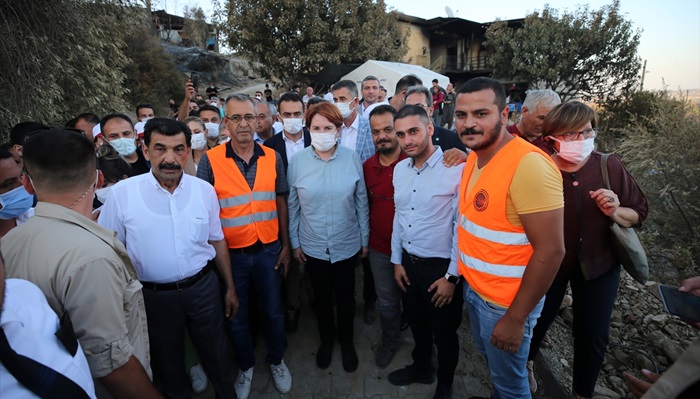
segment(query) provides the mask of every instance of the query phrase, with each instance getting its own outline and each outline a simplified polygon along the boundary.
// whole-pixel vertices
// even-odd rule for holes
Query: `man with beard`
[[[516,134],[542,150],[549,155],[553,153],[553,149],[542,135],[542,125],[545,118],[552,109],[561,103],[559,95],[550,89],[529,91],[523,105],[521,120],[516,124],[507,127],[507,131],[512,134]]]
[[[401,150],[396,137],[393,118],[396,112],[390,105],[380,105],[370,112],[369,116],[372,138],[377,151],[373,156],[364,162],[363,168],[369,203],[370,217],[369,257],[371,270],[375,280],[375,288],[377,296],[377,307],[382,329],[382,343],[376,354],[375,361],[378,367],[383,368],[388,366],[400,344],[399,338],[401,319],[401,292],[394,279],[394,269],[391,260],[391,237],[394,212],[394,189],[392,183],[392,177],[396,164],[407,157]]]
[[[100,124],[102,135],[107,141],[131,167],[135,175],[146,174],[149,170],[150,166],[144,156],[142,150],[138,148],[136,143],[137,139],[136,131],[130,118],[123,114],[110,114],[102,118]]]
[[[448,167],[442,163],[443,151],[432,143],[433,126],[424,108],[408,104],[396,113],[394,124],[401,150],[409,157],[396,165],[393,178],[395,210],[391,243],[391,261],[394,265],[394,277],[398,285],[406,294],[405,312],[410,324],[415,343],[412,355],[413,363],[388,375],[389,383],[400,386],[416,383],[431,384],[434,380],[431,363],[434,342],[437,347],[438,364],[437,371],[437,385],[434,398],[451,398],[454,374],[459,354],[457,331],[462,319],[462,298],[459,294],[461,286],[456,261],[451,259],[459,184],[464,164]]]
[[[223,233],[219,217],[220,207],[213,187],[198,178],[182,173],[190,153],[191,131],[184,123],[166,118],[154,118],[145,124],[145,155],[152,165],[151,172],[119,182],[112,188],[102,209],[99,219],[101,225],[116,232],[116,237],[125,245],[142,284],[151,345],[152,365],[160,380],[164,396],[174,398],[189,398],[190,394],[184,367],[184,339],[186,328],[197,349],[203,367],[212,382],[217,397],[234,397],[233,364],[229,357],[224,317],[232,319],[238,307],[238,301],[232,277],[228,246]],[[222,303],[219,278],[212,272],[215,267],[218,271],[226,290]]]
[[[530,391],[526,365],[532,333],[544,302],[544,297],[557,271],[564,254],[562,177],[549,156],[519,137],[515,137],[505,130],[508,113],[503,86],[493,79],[481,77],[470,80],[458,90],[455,109],[456,127],[464,144],[472,150],[465,166],[459,193],[459,219],[456,245],[453,250],[452,261],[458,262],[460,275],[465,278],[464,295],[475,344],[487,361],[493,382],[494,397],[530,398]]]

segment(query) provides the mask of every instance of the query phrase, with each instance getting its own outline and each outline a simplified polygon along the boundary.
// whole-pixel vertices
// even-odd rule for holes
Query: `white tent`
[[[422,80],[425,87],[432,87],[431,83],[433,79],[437,79],[440,86],[445,88],[450,81],[448,77],[435,72],[420,66],[402,63],[372,60],[366,62],[340,79],[345,80],[352,80],[358,85],[358,93],[361,93],[361,84],[363,79],[368,75],[372,75],[378,78],[380,83],[387,91],[387,98],[393,96],[397,81],[406,75],[413,74]]]

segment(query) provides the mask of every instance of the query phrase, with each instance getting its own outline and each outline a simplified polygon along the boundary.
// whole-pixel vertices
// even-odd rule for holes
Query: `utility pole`
[[[643,88],[646,71],[647,60],[644,60],[643,67],[641,75],[640,86],[640,91],[643,91]]]

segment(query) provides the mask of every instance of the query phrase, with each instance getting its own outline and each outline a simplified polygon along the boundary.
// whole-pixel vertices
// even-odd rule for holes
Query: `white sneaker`
[[[292,381],[292,377],[290,371],[282,359],[279,365],[270,365],[271,373],[273,377],[275,385],[278,391],[282,394],[286,394],[291,391]]]
[[[202,366],[198,363],[189,370],[189,375],[192,389],[197,395],[205,391],[208,385],[208,379],[206,375],[203,370]]]
[[[247,370],[243,371],[239,371],[239,373],[235,383],[235,391],[239,399],[247,399],[250,393],[253,374],[254,369],[252,367]]]

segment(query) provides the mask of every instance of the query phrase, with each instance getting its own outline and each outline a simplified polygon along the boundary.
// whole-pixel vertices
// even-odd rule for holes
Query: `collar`
[[[295,141],[293,141],[289,138],[287,136],[284,132],[279,133],[281,134],[284,141],[294,144],[303,143],[304,137],[303,131],[302,130],[299,140]]]
[[[312,146],[310,151],[313,157],[321,161],[325,162],[329,162],[337,157],[342,148],[338,142],[336,142],[334,151],[330,158],[327,161],[320,158],[313,147]]]
[[[164,192],[168,194],[168,195],[172,195],[176,194],[177,190],[182,189],[184,185],[185,175],[184,170],[181,170],[182,172],[181,178],[176,190],[174,190],[172,194],[169,191],[162,187],[160,183],[155,176],[152,169],[150,170],[146,179],[147,179],[148,183],[155,187],[155,188]]]
[[[35,216],[59,220],[76,225],[96,236],[109,245],[114,247],[116,238],[116,232],[108,229],[100,225],[80,214],[63,206],[52,203],[40,201],[35,208]]]
[[[232,147],[230,139],[225,145],[226,145],[226,152],[225,156],[228,158],[234,158],[241,159],[235,152]],[[254,149],[253,154],[257,156],[263,156],[266,154],[265,153],[261,146],[256,142],[254,142]]]
[[[375,152],[375,154],[370,157],[366,162],[368,161],[370,162],[369,166],[376,169],[379,168],[395,167],[397,163],[407,158],[406,154],[402,151],[401,152],[400,150],[398,159],[391,163],[389,166],[385,166],[381,164],[381,162],[379,158],[379,152]]]
[[[435,146],[436,150],[435,151],[426,161],[421,169],[422,170],[426,168],[428,166],[432,168],[443,158],[443,152],[439,146]],[[412,158],[408,164],[409,168],[414,168],[414,161]]]
[[[359,125],[360,121],[359,121],[361,118],[358,113],[355,113],[355,118],[353,122],[350,126],[347,126],[343,123],[341,126],[341,130],[353,129],[358,130],[359,130]]]

